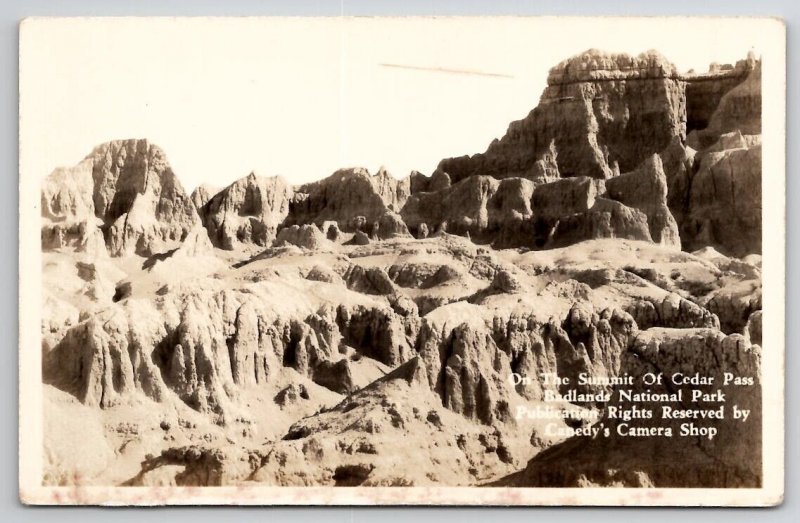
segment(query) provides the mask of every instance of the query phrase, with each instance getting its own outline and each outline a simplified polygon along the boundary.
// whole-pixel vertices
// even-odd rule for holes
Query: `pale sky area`
[[[462,18],[172,19],[41,20],[23,25],[21,48],[21,155],[25,169],[21,176],[47,176],[55,167],[75,165],[97,145],[113,139],[146,138],[163,149],[187,192],[202,183],[222,187],[253,171],[264,176],[281,175],[294,184],[323,178],[341,167],[364,166],[374,173],[382,165],[398,178],[415,169],[430,175],[441,158],[483,152],[492,140],[503,135],[510,121],[524,117],[538,102],[549,68],[566,58],[590,48],[634,54],[657,48],[683,72],[691,68],[705,72],[710,62],[734,63],[752,49],[759,53],[761,39],[767,37],[745,19],[715,25],[713,19],[648,19]]]

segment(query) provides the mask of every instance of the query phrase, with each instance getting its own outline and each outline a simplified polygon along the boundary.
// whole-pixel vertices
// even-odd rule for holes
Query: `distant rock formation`
[[[246,177],[238,180],[212,197],[201,209],[202,218],[213,244],[221,248],[231,250],[239,243],[267,246],[275,239],[279,226],[283,223],[289,211],[289,205],[294,192],[282,177],[264,178],[252,173]]]
[[[313,224],[338,238],[337,231],[360,234],[346,243],[377,241],[410,234],[421,239],[436,231],[471,237],[472,241],[500,248],[553,248],[592,238],[623,238],[643,240],[691,250],[710,245],[725,253],[742,256],[760,252],[761,161],[760,154],[761,64],[752,55],[733,66],[712,66],[708,73],[679,75],[672,64],[654,50],[635,57],[589,50],[552,68],[538,106],[524,119],[511,124],[505,136],[493,142],[484,154],[443,160],[430,177],[415,171],[400,181],[382,168],[373,176],[364,168],[341,169],[325,179],[293,188],[280,178],[244,177],[219,192],[200,185],[190,197],[215,247],[231,250],[241,245],[269,247],[280,228]],[[195,223],[194,214],[159,149],[135,141],[107,143],[72,169],[58,169],[43,191],[43,247],[98,252],[104,242],[113,255],[133,252],[148,255],[167,248],[167,243],[180,241]],[[148,168],[159,174],[145,191],[142,180]],[[151,220],[147,207],[157,208],[156,218]],[[133,207],[132,194],[142,194]]]
[[[488,175],[496,178],[519,177],[536,180],[558,177],[585,176],[604,179],[635,168],[647,157],[664,149],[674,137],[686,137],[686,103],[684,86],[673,65],[654,50],[635,57],[623,54],[610,54],[592,49],[562,62],[550,71],[547,86],[536,108],[524,119],[511,123],[505,136],[493,142],[484,154],[442,160],[436,169],[448,174],[453,183],[474,175]]]
[[[311,223],[321,226],[325,221],[336,221],[341,230],[352,232],[354,228],[352,219],[357,216],[364,216],[366,223],[375,223],[387,211],[398,211],[404,204],[410,192],[410,179],[397,180],[382,168],[374,177],[364,168],[340,169],[329,177],[319,181],[303,185],[296,189],[286,222],[287,226]]]
[[[453,234],[464,235],[468,233],[472,239],[485,242],[515,243],[520,246],[528,242],[521,236],[509,240],[503,238],[514,234],[524,221],[531,217],[531,206],[530,201],[534,185],[528,180],[517,178],[498,180],[488,176],[474,176],[432,192],[421,192],[411,195],[401,213],[412,234],[419,236],[421,231],[435,230],[445,223],[447,231]]]
[[[670,176],[670,206],[678,221],[682,238],[688,251],[711,245],[724,253],[740,257],[761,252],[762,218],[761,99],[761,63],[747,61],[747,75],[745,80],[725,93],[710,119],[707,127],[691,132],[686,143],[699,151],[681,162],[681,154],[677,154],[679,164]]]
[[[435,192],[440,190],[449,188],[452,183],[449,175],[438,169],[429,177],[417,171],[413,171],[409,176],[410,186],[410,190],[412,194],[423,192]]]
[[[726,253],[742,257],[748,254],[761,253],[762,221],[761,207],[762,203],[762,157],[760,140],[746,139],[737,132],[722,136],[717,143],[700,155],[697,171],[692,179],[688,209],[683,225],[684,234],[687,238],[687,248],[694,249],[706,246],[713,246]]]
[[[371,177],[371,181],[376,192],[381,198],[390,211],[397,212],[405,205],[407,199],[410,194],[410,187],[411,183],[410,178],[398,179],[391,174],[382,166],[376,174]]]
[[[751,51],[746,59],[738,61],[735,66],[712,64],[707,73],[683,75],[686,82],[687,114],[687,133],[691,135],[692,131],[705,129],[709,124],[712,116],[719,106],[722,98],[731,90],[743,82],[755,68],[760,68],[760,63]]]
[[[737,131],[744,135],[761,135],[761,61],[748,61],[743,64],[739,64],[739,82],[722,96],[717,105],[712,106],[713,110],[706,126],[698,128],[690,133],[687,139],[688,145],[697,150],[702,150],[714,144],[722,134]]]
[[[195,207],[199,214],[202,209],[212,197],[218,193],[219,189],[208,184],[201,184],[193,190],[190,197]]]
[[[760,252],[760,153],[755,136],[761,134],[760,62],[751,55],[734,66],[713,66],[708,73],[680,75],[659,53],[650,52],[634,57],[590,50],[553,67],[539,105],[524,119],[511,124],[505,136],[493,142],[484,154],[442,160],[430,179],[414,172],[411,177],[412,197],[402,213],[414,233],[419,208],[447,194],[441,192],[466,180],[489,175],[492,179],[522,178],[531,181],[537,190],[563,178],[580,177],[612,181],[608,192],[600,185],[593,189],[600,200],[592,211],[587,207],[580,216],[570,216],[571,209],[558,210],[560,195],[549,189],[551,202],[534,194],[530,215],[539,216],[530,223],[527,219],[499,228],[480,238],[497,246],[553,247],[592,237],[622,237],[652,241],[678,247],[683,243],[692,250],[710,244],[730,254],[743,255]],[[721,138],[732,131],[743,134],[749,153],[730,153],[716,171],[726,168],[736,173],[727,185],[749,193],[737,202],[737,218],[731,223],[731,202],[737,197],[709,194],[707,173],[697,178],[705,149],[741,148]],[[620,197],[620,173],[640,173],[644,170],[662,171],[666,181],[666,205],[662,204],[660,173],[651,178],[658,185],[657,196],[634,184]],[[475,239],[475,229],[482,230],[480,216],[469,216],[469,234]],[[450,231],[462,235],[465,227],[447,222]],[[734,238],[724,229],[744,231],[744,238]],[[552,189],[567,189],[572,185],[553,185]],[[464,223],[464,216],[455,216],[455,223]]]
[[[74,245],[80,249],[95,252],[99,249],[100,230],[108,252],[114,256],[129,254],[149,255],[164,251],[182,241],[199,220],[193,204],[170,167],[163,151],[145,140],[125,140],[109,142],[100,146],[75,167],[70,169],[58,169],[45,181],[42,193],[42,214],[44,221],[42,232],[43,248],[57,248]]]
[[[667,181],[659,158],[654,154],[633,171],[603,181],[584,177],[565,179],[538,186],[534,192],[532,201],[533,213],[536,218],[533,230],[534,245],[538,247],[558,247],[593,238],[623,238],[650,241],[669,247],[679,249],[681,245],[677,225],[667,206]]]

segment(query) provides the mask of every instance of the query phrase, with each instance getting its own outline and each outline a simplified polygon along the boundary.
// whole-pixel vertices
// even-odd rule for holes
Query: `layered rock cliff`
[[[489,175],[497,178],[516,177],[538,180],[555,177],[585,176],[604,179],[635,168],[647,157],[664,149],[674,137],[686,137],[686,108],[685,87],[671,63],[654,50],[634,57],[623,54],[608,54],[592,49],[565,61],[551,69],[545,90],[536,108],[524,119],[511,123],[505,135],[491,144],[484,154],[443,160],[436,169],[447,173],[453,182],[478,174]]]
[[[382,168],[374,175],[361,168],[340,170],[323,180],[291,189],[283,180],[247,176],[216,194],[201,185],[190,197],[215,246],[230,250],[237,244],[265,246],[274,241],[279,228],[312,223],[326,230],[334,223],[339,231],[360,231],[377,239],[404,233],[404,224],[417,236],[444,230],[499,247],[546,248],[597,237],[618,237],[647,240],[693,250],[708,245],[736,256],[760,252],[760,199],[760,63],[752,56],[732,66],[713,66],[708,73],[680,75],[659,53],[651,52],[634,57],[590,50],[553,67],[538,106],[524,119],[511,124],[506,135],[477,156],[443,160],[430,178],[416,172],[399,181]],[[100,230],[113,255],[134,252],[155,254],[192,227],[194,217],[181,188],[171,189],[174,178],[161,151],[154,148],[151,159],[144,158],[150,145],[134,142],[117,142],[101,147],[75,168],[56,170],[51,187],[43,190],[43,243],[47,248],[66,246],[96,251]],[[587,205],[560,208],[561,191],[573,192],[561,179],[593,178],[595,199]],[[148,211],[125,212],[132,194],[141,194],[137,207],[156,206],[161,214],[177,212],[182,225],[163,230],[143,217]],[[157,184],[146,190],[140,177],[150,168],[169,189],[163,193]],[[728,231],[732,218],[743,235]],[[380,234],[382,219],[391,232]],[[686,118],[691,118],[690,135],[686,136]]]
[[[517,178],[529,180],[535,187],[569,177],[612,179],[623,173],[645,170],[657,153],[667,182],[666,209],[659,198],[649,198],[645,228],[641,224],[640,208],[608,195],[596,186],[598,196],[622,203],[625,207],[602,200],[595,212],[568,221],[569,228],[585,232],[569,234],[567,243],[586,237],[618,236],[662,242],[677,246],[682,243],[693,249],[709,245],[738,256],[760,252],[760,160],[752,156],[759,153],[733,154],[728,185],[749,193],[737,205],[744,221],[729,229],[744,230],[744,238],[733,238],[726,233],[732,196],[711,194],[703,174],[697,187],[692,184],[701,167],[702,151],[733,148],[722,137],[734,131],[747,137],[748,148],[755,147],[760,130],[760,62],[751,56],[733,66],[714,66],[704,74],[678,74],[673,66],[655,51],[634,57],[589,51],[567,60],[552,69],[538,106],[524,119],[511,124],[505,136],[491,143],[485,153],[442,160],[431,178],[412,174],[412,196],[407,214],[417,215],[420,202],[436,198],[425,193],[438,193],[438,198],[462,181],[482,176],[494,179]],[[496,245],[540,247],[564,244],[552,242],[554,205],[549,205],[550,223],[535,220],[532,226],[520,226],[517,212],[507,228],[494,226]],[[474,238],[476,228],[487,229],[473,212],[449,220],[470,223],[470,233]],[[481,208],[486,197],[475,191],[465,208]],[[442,216],[429,216],[429,220],[443,222]],[[648,198],[648,191],[632,198]],[[508,237],[507,229],[519,231]],[[530,214],[536,215],[536,204]]]

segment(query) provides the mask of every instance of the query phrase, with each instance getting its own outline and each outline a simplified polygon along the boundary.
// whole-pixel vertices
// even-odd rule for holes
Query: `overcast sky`
[[[40,20],[22,26],[21,84],[23,131],[21,138],[25,175],[46,177],[55,167],[75,164],[100,143],[114,139],[147,138],[164,149],[173,168],[187,190],[204,183],[222,187],[252,171],[265,176],[280,174],[294,184],[321,178],[341,167],[363,166],[374,172],[382,165],[399,178],[414,169],[430,174],[441,158],[484,151],[492,139],[503,136],[509,122],[524,117],[537,103],[551,65],[591,47],[634,54],[657,48],[681,70],[706,70],[710,62],[733,63],[752,49],[758,53],[763,32],[749,20],[677,19],[434,18],[411,19],[339,18],[315,19],[166,19]]]

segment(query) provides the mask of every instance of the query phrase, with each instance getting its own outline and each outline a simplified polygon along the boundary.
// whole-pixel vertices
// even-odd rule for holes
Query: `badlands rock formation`
[[[191,200],[172,171],[162,150],[144,140],[126,140],[106,143],[98,147],[80,163],[71,169],[58,169],[47,179],[42,192],[42,215],[45,222],[42,229],[43,248],[57,248],[74,245],[83,250],[94,253],[102,250],[100,238],[111,255],[135,254],[148,255],[163,251],[183,240],[190,229],[200,221]]]
[[[590,50],[562,62],[550,71],[547,86],[536,108],[524,119],[511,123],[505,136],[491,144],[484,154],[444,160],[439,164],[438,169],[447,173],[454,182],[476,174],[487,174],[498,178],[521,177],[536,180],[554,177],[586,176],[603,179],[631,170],[649,156],[664,149],[674,137],[686,137],[686,98],[685,87],[672,64],[655,50],[635,57]]]
[[[430,179],[412,175],[412,193],[432,192],[481,175],[497,179],[523,178],[538,186],[562,178],[587,177],[601,180],[642,169],[658,153],[668,185],[667,203],[673,219],[660,212],[650,216],[649,230],[666,226],[667,244],[678,245],[672,221],[676,222],[681,243],[693,250],[709,244],[737,257],[760,252],[761,218],[760,138],[761,128],[761,63],[751,56],[733,66],[714,65],[706,74],[679,74],[663,56],[653,51],[634,57],[590,50],[553,67],[538,106],[525,119],[511,123],[506,135],[490,144],[485,153],[442,160]],[[595,215],[581,220],[579,226],[590,229],[590,236],[602,229],[610,235],[642,239],[642,228],[630,224],[641,219],[629,209],[601,201],[602,220]],[[539,237],[536,245],[530,245],[530,234],[521,234],[511,241],[503,240],[499,246],[542,246],[548,241]],[[659,198],[644,204],[652,208],[663,205]],[[481,205],[478,190],[468,204]],[[433,183],[446,175],[447,185]],[[644,198],[650,191],[643,191],[637,198]],[[705,171],[702,161],[707,156]]]
[[[211,198],[219,192],[219,189],[207,184],[201,184],[192,192],[190,197],[198,213],[208,202]]]
[[[299,187],[291,204],[287,225],[311,223],[320,225],[328,221],[336,222],[341,230],[349,231],[371,227],[387,211],[398,211],[405,203],[410,191],[410,179],[399,181],[382,169],[375,175],[371,175],[366,169],[356,168],[354,169],[343,169],[320,181],[304,185]]]
[[[217,192],[203,185],[187,196],[160,150],[142,139],[103,144],[74,168],[55,170],[42,187],[43,308],[42,335],[45,427],[45,483],[111,485],[302,485],[713,486],[760,485],[761,223],[760,66],[754,58],[699,75],[682,75],[655,51],[634,57],[591,50],[554,67],[538,106],[482,154],[442,161],[430,177],[416,171],[403,180],[358,168],[343,169],[320,181],[293,187],[281,178],[250,175]],[[620,423],[679,432],[682,423],[649,419],[621,420],[615,413],[627,394],[648,392],[640,377],[654,370],[704,375],[723,381],[728,373],[753,379],[750,385],[726,389],[729,401],[753,412],[747,423],[727,417],[710,423],[717,437],[618,437]],[[637,408],[699,408],[688,388],[685,397],[664,403],[642,399]],[[574,431],[608,428],[613,437],[586,438]],[[627,375],[636,379],[629,387],[614,381]],[[649,392],[676,392],[661,384]]]
[[[215,245],[231,251],[237,243],[253,244],[266,247],[276,236],[278,228],[286,218],[293,193],[292,189],[281,177],[263,178],[252,173],[246,177],[235,182],[206,201],[199,211],[209,235]],[[202,200],[202,195],[198,193],[198,198]]]

